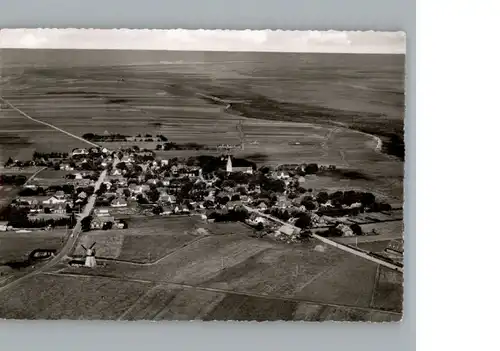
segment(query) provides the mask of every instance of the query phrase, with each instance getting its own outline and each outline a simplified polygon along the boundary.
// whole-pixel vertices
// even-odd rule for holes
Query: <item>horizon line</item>
[[[43,28],[33,29],[20,28],[16,29],[0,29],[0,49],[59,49],[106,50],[185,51],[230,52],[334,53],[371,54],[406,54],[406,36],[404,32],[360,31],[341,31],[329,30],[325,31],[281,30],[239,30],[169,29],[165,30],[155,29],[78,29],[74,28],[58,29]]]

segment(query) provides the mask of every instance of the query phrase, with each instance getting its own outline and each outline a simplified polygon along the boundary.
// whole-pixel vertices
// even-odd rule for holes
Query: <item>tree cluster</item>
[[[23,185],[26,181],[27,177],[23,175],[0,175],[0,185],[12,185],[19,186]]]

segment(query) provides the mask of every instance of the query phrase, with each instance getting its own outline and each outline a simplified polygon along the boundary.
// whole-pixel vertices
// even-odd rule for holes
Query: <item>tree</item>
[[[50,208],[49,207],[45,207],[44,209],[44,213],[46,214],[50,214],[51,212]]]
[[[356,224],[352,224],[350,227],[350,228],[356,236],[357,235],[363,235],[363,232],[361,227],[359,226],[361,225]]]
[[[315,174],[317,173],[319,169],[318,165],[313,163],[314,164],[308,164],[305,168],[304,170],[306,174]]]
[[[84,217],[81,221],[81,225],[82,229],[83,232],[90,231],[90,226],[92,221],[92,217],[90,216],[86,216],[88,217]]]
[[[375,203],[375,197],[372,193],[368,193],[366,192],[362,194],[361,199],[361,203],[362,203],[364,207],[366,207],[370,206]]]
[[[343,197],[343,192],[341,191],[337,191],[335,192],[330,194],[329,197],[332,202],[341,201]]]
[[[222,205],[226,205],[230,200],[228,196],[223,196],[225,197],[219,198],[219,203]]]
[[[265,166],[261,168],[260,167],[260,172],[263,174],[268,174],[270,172],[270,168],[266,166]]]
[[[155,148],[157,150],[162,150],[163,148],[161,144],[157,144]]]
[[[137,197],[137,202],[140,204],[149,204],[149,201],[141,194],[140,193]]]
[[[103,194],[107,191],[107,187],[106,185],[102,183],[99,188],[96,192],[97,195],[99,196]]]
[[[307,192],[307,190],[305,188],[301,187],[300,187],[296,190],[300,193],[303,194]]]
[[[232,196],[231,201],[239,201],[240,199],[240,195],[238,194],[236,194]]]
[[[388,211],[392,210],[392,206],[386,203],[380,203],[379,206],[379,210],[382,211]]]
[[[264,228],[264,226],[262,222],[260,222],[256,225],[255,229],[259,231],[262,231]]]
[[[163,208],[160,206],[155,206],[152,211],[154,213],[152,214],[158,215],[162,213],[163,212]]]
[[[312,211],[316,209],[316,206],[314,202],[310,200],[305,200],[307,201],[302,201],[301,204],[302,205],[307,209],[305,210]]]
[[[331,226],[333,227],[330,227],[324,232],[321,234],[327,237],[341,237],[343,234],[341,230],[335,226]]]
[[[159,200],[160,194],[158,190],[157,189],[153,189],[147,194],[150,201],[153,202],[157,202]]]
[[[70,184],[65,184],[62,186],[62,190],[63,190],[65,194],[72,194],[74,191],[74,185]]]
[[[69,214],[73,212],[72,207],[68,204],[66,204],[66,208],[65,210],[67,214]]]
[[[301,214],[298,218],[295,223],[295,226],[302,229],[308,228],[311,224],[311,217],[307,214]]]
[[[328,200],[328,193],[327,193],[323,191],[321,192],[319,192],[316,197],[316,201],[321,204],[323,204],[327,202]]]
[[[108,230],[112,229],[113,223],[114,222],[108,221],[104,223],[102,229],[104,230]]]
[[[12,158],[10,157],[9,157],[5,164],[5,167],[7,167],[11,166],[14,162]]]

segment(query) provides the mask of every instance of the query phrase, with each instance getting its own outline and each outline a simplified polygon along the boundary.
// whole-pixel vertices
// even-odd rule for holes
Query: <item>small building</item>
[[[159,200],[170,204],[175,204],[176,202],[176,197],[174,195],[166,194],[161,194]]]
[[[66,196],[65,195],[64,191],[60,190],[61,191],[56,191],[55,193],[55,197],[59,198],[57,199],[62,199]]]
[[[289,236],[297,234],[300,232],[300,229],[292,226],[290,225],[285,224],[278,229],[279,232],[283,234],[289,235]]]
[[[94,213],[99,217],[105,217],[110,215],[109,213],[109,209],[105,208],[98,208],[94,210]]]
[[[268,207],[266,203],[265,202],[261,202],[258,207],[259,207],[260,210],[267,210]]]
[[[82,149],[78,148],[72,151],[72,155],[74,156],[79,155],[84,155],[88,154],[88,151],[86,149]]]
[[[75,180],[82,180],[83,178],[82,174],[80,173],[75,173],[74,176],[75,176]]]
[[[64,199],[60,199],[55,196],[52,196],[47,199],[41,202],[46,205],[55,205],[64,203],[67,201]]]
[[[8,226],[8,222],[6,221],[0,221],[0,231],[7,231]]]
[[[91,226],[90,224],[91,229],[102,229],[105,223],[109,222],[114,223],[114,217],[110,216],[98,216],[100,217],[95,217],[91,222]]]
[[[57,204],[52,210],[53,213],[60,214],[65,214],[66,212],[66,206],[65,206],[62,204]]]
[[[348,237],[353,236],[354,236],[354,234],[352,230],[348,225],[344,224],[340,224],[336,227],[342,232],[342,236]]]
[[[127,205],[128,205],[126,200],[122,198],[115,198],[111,203],[111,207],[117,208],[120,207],[127,207]]]
[[[290,177],[290,175],[289,174],[282,171],[283,172],[278,173],[277,176],[278,179],[289,179]]]

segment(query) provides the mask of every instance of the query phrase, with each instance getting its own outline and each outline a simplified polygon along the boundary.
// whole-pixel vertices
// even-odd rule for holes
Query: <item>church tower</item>
[[[227,173],[231,173],[232,171],[232,165],[231,156],[228,156],[227,161],[226,167],[226,171]]]

